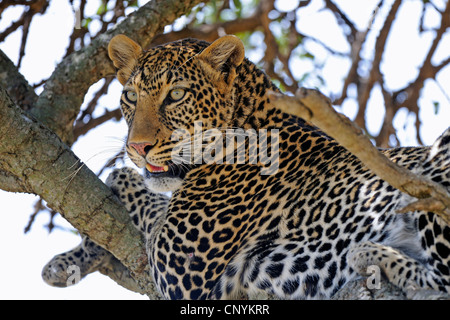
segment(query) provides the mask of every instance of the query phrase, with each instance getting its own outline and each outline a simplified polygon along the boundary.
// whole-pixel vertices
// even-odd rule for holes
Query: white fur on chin
[[[147,188],[156,193],[171,192],[172,192],[178,189],[182,186],[183,180],[179,178],[171,178],[167,177],[157,178],[152,177],[150,178],[146,178],[145,181]]]

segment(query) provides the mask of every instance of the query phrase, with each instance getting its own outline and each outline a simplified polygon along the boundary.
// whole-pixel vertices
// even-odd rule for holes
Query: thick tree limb
[[[8,91],[8,93],[15,103],[25,110],[29,110],[36,101],[38,97],[35,93],[33,88],[29,84],[22,74],[18,70],[18,69],[10,59],[0,49],[0,85]]]
[[[274,104],[280,109],[285,112],[296,115],[312,123],[334,138],[351,153],[356,156],[372,171],[378,176],[395,188],[412,196],[419,199],[419,200],[403,209],[407,211],[428,209],[438,214],[450,225],[450,196],[446,190],[440,185],[423,177],[418,176],[406,169],[397,165],[391,161],[375,148],[367,137],[346,117],[336,112],[333,108],[329,99],[316,90],[302,88],[296,92],[296,97],[292,97],[275,93],[270,96]]]
[[[6,90],[0,86],[0,134],[3,138],[0,142],[0,187],[5,190],[33,193],[45,200],[50,208],[58,212],[82,233],[113,254],[118,260],[108,266],[103,266],[99,271],[108,275],[128,288],[138,288],[128,280],[127,273],[132,275],[140,289],[135,291],[143,292],[151,298],[159,298],[150,275],[145,248],[141,234],[134,228],[125,209],[108,187],[103,184],[73,153],[64,143],[72,141],[73,123],[88,89],[94,82],[115,71],[107,55],[107,44],[112,36],[123,33],[138,40],[144,47],[148,45],[154,35],[201,1],[154,0],[131,15],[120,24],[93,40],[90,45],[64,59],[58,66],[46,83],[43,93],[38,98],[10,61],[2,55],[0,62],[4,71],[0,78],[1,84],[7,84],[12,75],[21,88],[18,92],[8,88],[14,95],[14,100],[22,104],[24,95],[30,96],[30,115],[19,108],[11,99]]]
[[[149,275],[144,243],[142,237],[133,226],[125,209],[107,186],[75,156],[71,150],[52,132],[14,104],[4,89],[0,87],[0,135],[5,138],[0,140],[0,172],[7,172],[9,176],[19,181],[22,188],[31,193],[37,194],[47,201],[49,207],[59,212],[76,228],[114,255],[131,273],[145,293],[151,297],[157,297]]]
[[[10,192],[17,192],[26,193],[28,192],[26,188],[20,180],[16,177],[7,172],[4,171],[0,169],[0,185],[3,190]],[[0,168],[1,166],[1,158],[0,160]]]

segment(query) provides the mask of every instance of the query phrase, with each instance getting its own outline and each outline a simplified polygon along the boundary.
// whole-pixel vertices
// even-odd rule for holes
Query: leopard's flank
[[[212,43],[193,39],[180,40],[144,51],[137,43],[124,35],[113,37],[109,45],[109,54],[117,70],[117,77],[123,86],[121,109],[128,125],[127,154],[141,171],[129,168],[115,169],[106,181],[128,210],[135,225],[145,235],[148,259],[154,281],[161,294],[167,299],[229,299],[247,295],[272,294],[284,299],[329,298],[348,282],[365,275],[368,267],[377,266],[388,280],[403,290],[420,289],[450,291],[450,227],[431,212],[395,213],[412,199],[381,180],[336,142],[317,128],[297,117],[283,113],[269,99],[269,91],[279,91],[266,74],[245,58],[243,43],[235,36],[225,36]],[[273,151],[276,141],[278,167],[270,174],[261,174],[261,169],[269,164],[250,158],[251,147],[262,149],[260,140],[253,147],[249,135],[243,136],[247,154],[238,162],[237,143],[231,151],[214,150],[215,162],[175,162],[172,156],[174,148],[181,142],[172,136],[175,131],[184,132],[195,140],[195,123],[201,123],[203,131],[216,129],[220,132],[239,129],[257,132],[278,132],[275,140],[268,139],[267,149]],[[409,147],[384,150],[384,154],[398,164],[441,184],[450,191],[450,128],[430,147]],[[206,150],[211,143],[209,139],[201,145]],[[233,161],[224,161],[231,153]],[[161,192],[173,192],[170,198]],[[227,140],[225,134],[216,139]]]

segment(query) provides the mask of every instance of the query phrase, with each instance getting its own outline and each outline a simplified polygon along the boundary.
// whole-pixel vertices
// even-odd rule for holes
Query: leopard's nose
[[[145,142],[141,143],[135,143],[131,142],[127,144],[130,146],[128,147],[130,147],[136,150],[136,151],[140,156],[145,157],[148,153],[153,147],[154,145],[150,143]]]

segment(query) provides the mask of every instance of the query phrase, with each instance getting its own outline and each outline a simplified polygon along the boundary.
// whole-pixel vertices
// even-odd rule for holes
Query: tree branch
[[[357,29],[352,30],[352,37],[347,37],[348,40],[351,47],[350,57],[352,61],[352,64],[345,78],[344,84],[342,89],[341,96],[333,101],[333,104],[341,105],[347,97],[347,92],[350,84],[355,83],[359,88],[361,83],[360,83],[357,71],[359,65],[361,60],[362,60],[361,53],[364,41],[366,40],[367,36],[371,29],[376,16],[378,10],[375,10],[371,18],[365,31],[360,33]],[[379,8],[380,4],[376,7]],[[326,1],[329,2],[331,3],[331,1]]]
[[[6,90],[0,87],[0,134],[3,138],[0,142],[0,189],[33,193],[46,200],[49,208],[58,212],[82,233],[113,254],[123,266],[117,270],[102,266],[101,271],[120,283],[125,267],[146,294],[151,298],[160,298],[149,274],[149,269],[142,235],[134,228],[124,207],[108,187],[76,157],[63,141],[72,142],[73,123],[82,103],[84,96],[91,84],[110,74],[114,74],[114,68],[107,55],[107,45],[111,37],[122,32],[138,40],[144,47],[148,45],[155,34],[201,1],[154,0],[131,15],[121,23],[104,34],[100,35],[82,50],[73,53],[61,62],[46,83],[43,93],[37,98],[29,93],[34,92],[5,56],[0,56],[0,64],[8,66],[8,70],[0,75],[1,83],[7,85],[11,75],[23,87],[14,95],[16,101],[21,102],[21,95],[31,96],[30,114],[19,108],[11,99]],[[15,91],[8,87],[11,92]]]
[[[376,145],[383,148],[387,148],[389,145],[390,136],[394,135],[395,138],[397,138],[395,129],[393,125],[393,120],[399,108],[394,102],[392,98],[392,94],[386,90],[383,79],[380,87],[383,97],[385,108],[385,113],[382,126],[375,140]],[[398,144],[398,138],[397,141]]]
[[[337,19],[337,21],[340,26],[344,26],[342,28],[345,33],[346,29],[346,28],[350,29],[350,33],[348,34],[347,35],[347,39],[349,43],[351,43],[355,40],[358,33],[358,31],[354,24],[351,21],[342,11],[339,7],[330,0],[326,0],[325,2],[325,6],[334,14]]]
[[[78,123],[77,121],[77,124],[74,129],[74,141],[75,141],[81,136],[87,133],[92,129],[114,118],[118,121],[121,119],[122,115],[120,108],[111,111],[107,110],[106,110],[103,115],[96,118],[92,118],[86,123]]]
[[[1,169],[0,169],[0,188],[6,191],[10,192],[14,192],[29,193],[28,191],[21,181],[16,177],[7,172],[6,172]],[[1,164],[0,163],[0,168],[1,168]],[[1,162],[1,157],[0,160]]]
[[[393,4],[381,30],[377,38],[375,45],[375,52],[372,64],[372,68],[370,72],[369,76],[365,84],[361,88],[358,98],[359,109],[355,119],[355,123],[361,128],[365,128],[365,112],[368,101],[372,90],[374,85],[381,77],[380,65],[385,46],[387,39],[389,33],[399,8],[401,4],[401,0],[396,0]]]
[[[418,102],[421,90],[423,88],[425,80],[430,78],[434,78],[438,72],[450,62],[450,57],[444,60],[438,66],[433,66],[431,60],[442,38],[448,27],[450,27],[450,2],[447,2],[446,8],[442,14],[441,24],[432,43],[425,59],[421,67],[417,78],[405,88],[400,90],[395,93],[397,95],[400,93],[406,93],[407,97],[402,103],[399,103],[399,108],[404,106],[417,114],[418,112]]]
[[[207,25],[206,24],[193,27],[189,25],[181,30],[157,35],[152,39],[150,46],[153,47],[165,43],[191,37],[204,40],[211,42],[215,40],[219,37],[219,30],[224,30],[226,34],[234,34],[246,31],[253,31],[257,28],[261,27],[261,16],[262,12],[261,3],[260,3],[253,14],[250,17],[238,19],[233,21],[228,21]]]
[[[56,135],[14,104],[4,89],[0,87],[0,135],[7,138],[0,140],[0,172],[5,172],[21,183],[22,189],[40,196],[47,201],[49,207],[61,213],[73,226],[110,252],[128,269],[145,293],[151,297],[157,297],[149,273],[144,243],[141,234],[134,228],[124,207],[108,187],[102,183],[92,171],[88,169]],[[6,185],[0,185],[2,189],[8,190]]]
[[[348,118],[336,112],[333,108],[329,99],[316,90],[302,88],[298,90],[295,97],[286,96],[276,93],[272,93],[271,98],[276,106],[283,111],[300,117],[313,123],[335,139],[350,152],[357,157],[374,173],[393,187],[414,197],[420,200],[404,208],[403,210],[410,211],[416,208],[421,208],[421,210],[426,207],[442,217],[447,224],[450,224],[450,196],[444,187],[432,181],[414,174],[408,170],[395,164],[386,157],[376,148],[372,144],[359,128],[354,125]]]
[[[0,86],[4,87],[8,92],[8,93],[15,103],[19,105],[22,109],[27,110],[31,109],[31,106],[36,102],[38,97],[35,93],[33,89],[11,60],[0,49]]]
[[[416,115],[415,128],[416,126],[416,137],[419,144],[423,144],[420,135],[420,129],[421,123],[419,115],[419,100],[421,92],[427,79],[435,79],[438,72],[443,68],[450,63],[450,57],[444,60],[439,64],[434,66],[431,61],[434,54],[443,36],[450,24],[450,2],[448,2],[446,7],[442,14],[441,25],[436,31],[436,35],[433,41],[416,78],[416,79],[409,83],[406,87],[392,93],[387,96],[382,83],[381,86],[385,97],[386,113],[385,120],[378,136],[376,139],[377,145],[382,147],[386,146],[390,135],[395,131],[392,124],[392,121],[396,113],[401,107],[405,107]]]

